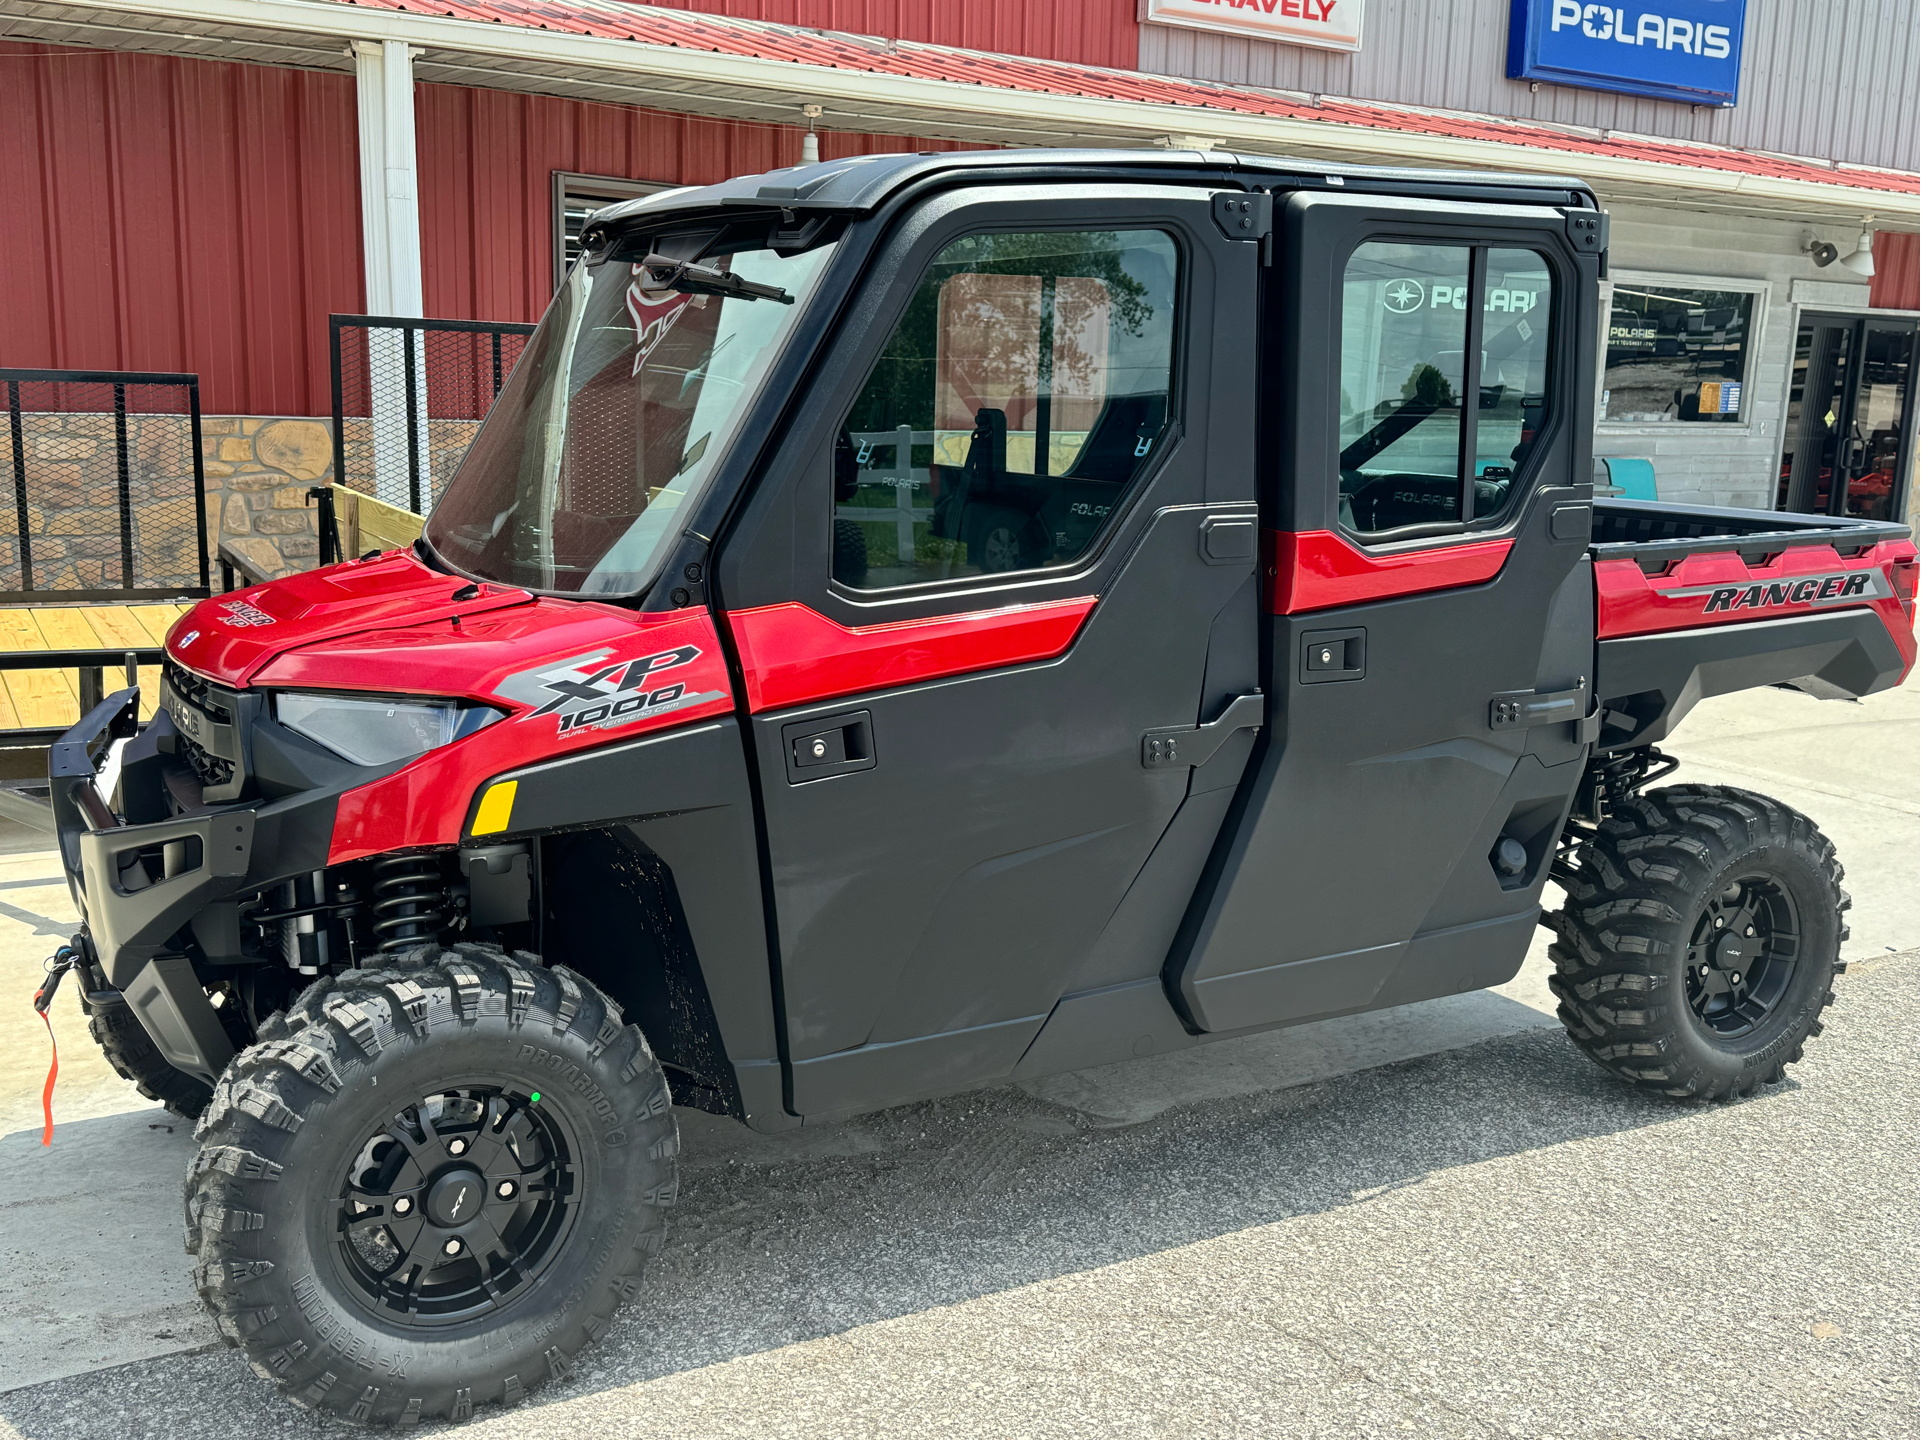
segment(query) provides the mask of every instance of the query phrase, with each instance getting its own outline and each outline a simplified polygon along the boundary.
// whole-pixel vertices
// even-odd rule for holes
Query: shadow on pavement
[[[683,1183],[666,1250],[649,1275],[649,1286],[565,1384],[536,1393],[542,1403],[603,1391],[1163,1251],[1296,1216],[1360,1204],[1437,1172],[1531,1150],[1681,1120],[1693,1112],[1625,1089],[1572,1050],[1557,1031],[1535,1030],[1326,1082],[1181,1106],[1135,1126],[1104,1125],[1011,1088],[911,1106],[785,1138],[756,1138],[715,1119],[683,1111]],[[24,1436],[197,1436],[365,1435],[298,1411],[252,1374],[238,1354],[224,1351],[154,1360],[0,1394],[0,1424]],[[116,1246],[109,1242],[61,1264],[110,1270]],[[85,1194],[73,1197],[76,1223],[89,1215]],[[69,1243],[57,1233],[46,1240],[58,1255]]]

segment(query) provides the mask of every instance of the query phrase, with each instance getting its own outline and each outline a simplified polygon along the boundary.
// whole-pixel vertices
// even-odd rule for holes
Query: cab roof
[[[682,211],[744,208],[816,213],[867,214],[910,186],[950,179],[1097,181],[1103,179],[1234,179],[1248,188],[1291,189],[1345,188],[1368,193],[1426,194],[1441,198],[1599,207],[1586,183],[1574,177],[1344,165],[1305,159],[1244,155],[1229,151],[1094,149],[1012,149],[990,151],[900,153],[859,156],[737,177],[715,185],[677,188],[618,203],[596,212],[589,223],[599,225]]]

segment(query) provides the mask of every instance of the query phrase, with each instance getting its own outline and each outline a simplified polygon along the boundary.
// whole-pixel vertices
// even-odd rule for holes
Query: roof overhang
[[[794,127],[804,104],[821,105],[827,128],[1022,146],[1146,146],[1173,136],[1210,135],[1232,151],[1351,163],[1522,171],[1549,167],[1583,176],[1605,200],[1649,201],[1709,212],[1845,225],[1871,212],[1879,229],[1921,230],[1921,196],[1913,185],[1887,190],[1888,172],[1873,172],[1873,183],[1850,183],[1850,169],[1799,165],[1795,175],[1763,174],[1592,150],[1552,153],[1526,143],[1146,99],[1128,99],[907,75],[599,35],[317,0],[85,0],[84,4],[0,0],[0,35],[12,39],[331,70],[351,69],[347,48],[352,41],[399,41],[419,48],[418,80],[588,99]]]

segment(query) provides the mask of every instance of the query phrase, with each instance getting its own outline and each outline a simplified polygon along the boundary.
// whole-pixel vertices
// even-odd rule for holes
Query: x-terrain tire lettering
[[[599,1337],[662,1241],[664,1209],[676,1196],[678,1135],[662,1070],[641,1034],[590,981],[522,954],[464,944],[448,952],[425,946],[391,969],[348,973],[313,985],[222,1075],[196,1133],[201,1145],[186,1184],[186,1248],[197,1256],[196,1287],[227,1339],[296,1402],[362,1423],[469,1417],[477,1404],[518,1401],[534,1387],[567,1374],[578,1351]]]
[[[1675,785],[1615,806],[1583,849],[1566,907],[1549,919],[1559,941],[1550,948],[1560,1017],[1573,1043],[1606,1069],[1635,1085],[1677,1098],[1722,1099],[1750,1096],[1762,1083],[1776,1083],[1823,1027],[1819,1015],[1833,1000],[1832,979],[1846,968],[1837,954],[1849,931],[1841,915],[1850,907],[1833,845],[1807,817],[1760,794],[1727,787]]]

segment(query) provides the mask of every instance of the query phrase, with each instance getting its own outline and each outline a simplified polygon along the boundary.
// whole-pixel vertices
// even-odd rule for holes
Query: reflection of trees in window
[[[1147,282],[1128,269],[1130,237],[1114,232],[1041,233],[967,236],[943,249],[917,289],[848,419],[854,432],[889,430],[904,425],[920,430],[971,427],[974,410],[961,411],[960,388],[1031,402],[1039,387],[1044,328],[1057,406],[1079,400],[1098,413],[1113,327],[1140,337],[1157,316]],[[936,372],[945,335],[950,355],[967,355],[971,369],[952,386],[938,383]],[[1010,408],[1007,422],[1013,430],[1032,426],[1031,407],[1024,423]],[[1052,321],[1048,324],[1043,289],[1052,290]],[[1053,425],[1064,429],[1069,423],[1057,410]],[[1092,413],[1073,422],[1077,429],[1091,423]]]
[[[1423,363],[1417,366],[1400,388],[1402,399],[1421,406],[1438,408],[1455,405],[1457,398],[1445,375],[1435,365]]]

